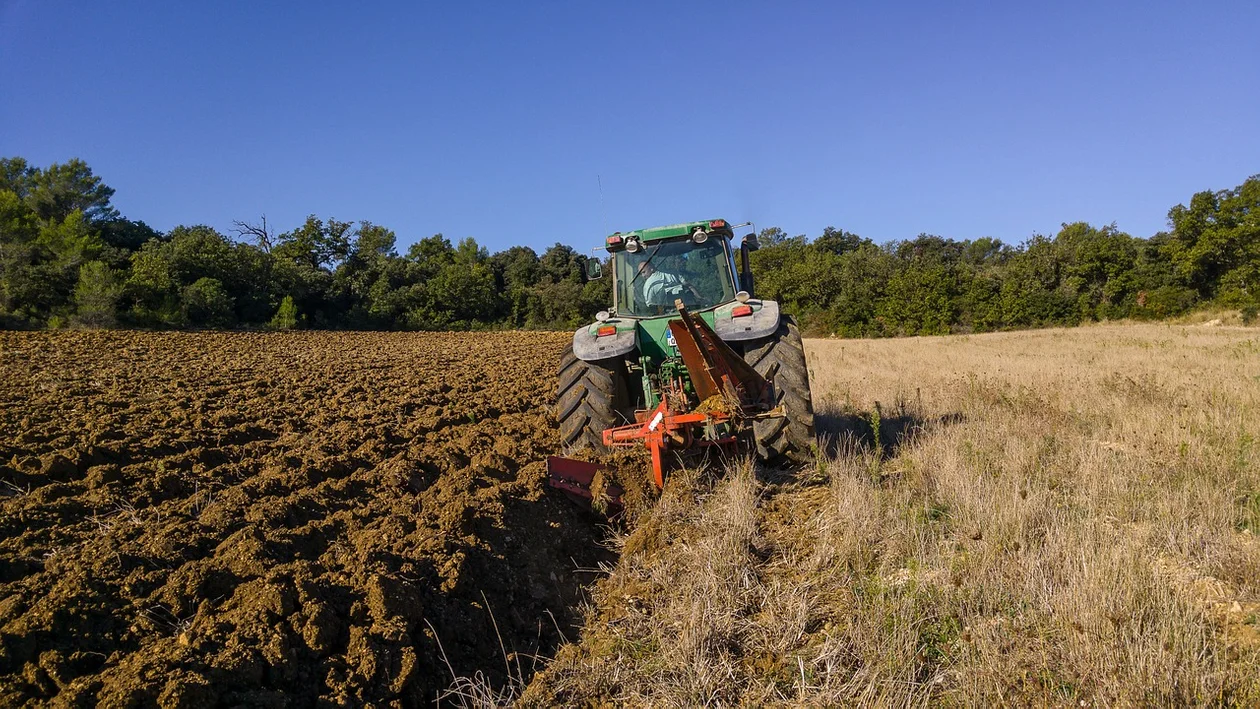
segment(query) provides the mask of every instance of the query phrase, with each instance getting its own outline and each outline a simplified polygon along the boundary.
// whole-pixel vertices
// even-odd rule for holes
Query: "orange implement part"
[[[576,499],[593,500],[591,485],[598,471],[604,470],[605,466],[595,463],[556,456],[549,456],[546,460],[546,468],[551,486]],[[606,492],[609,499],[610,511],[614,513],[621,511],[623,490],[618,485],[608,485]]]
[[[736,434],[713,440],[705,438],[705,428],[715,424],[733,423],[736,427],[746,420],[770,410],[773,404],[773,391],[767,380],[751,367],[702,320],[691,315],[680,300],[676,304],[680,319],[668,323],[696,395],[706,405],[695,411],[678,409],[689,406],[682,381],[661,383],[660,402],[652,411],[637,413],[638,423],[608,429],[602,432],[603,443],[609,447],[632,447],[645,444],[651,454],[653,482],[661,489],[664,483],[665,452],[671,449],[684,450],[702,447],[730,445],[739,442]],[[724,403],[716,406],[707,405],[715,398]]]
[[[769,385],[766,380],[749,365],[702,320],[691,315],[680,300],[675,303],[681,318],[668,323],[695,390],[702,402],[720,394],[730,406],[741,411],[757,407],[768,408],[771,402]]]
[[[652,458],[653,480],[658,488],[664,488],[664,452],[674,446],[684,449],[706,446],[733,444],[736,440],[733,436],[711,441],[696,438],[693,434],[694,426],[729,420],[725,414],[684,413],[676,414],[669,412],[666,402],[662,401],[656,408],[647,414],[643,422],[605,430],[602,435],[605,445],[611,447],[632,447],[642,444],[648,448]]]

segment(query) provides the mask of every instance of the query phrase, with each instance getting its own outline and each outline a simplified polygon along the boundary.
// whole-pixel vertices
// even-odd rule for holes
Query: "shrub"
[[[79,272],[79,279],[74,291],[74,301],[76,308],[76,313],[73,319],[76,324],[89,327],[104,328],[113,327],[116,323],[116,306],[122,290],[121,284],[114,271],[101,261],[92,261],[81,265]]]
[[[296,327],[298,320],[298,311],[292,296],[285,296],[279,308],[270,323],[271,328],[279,330],[290,330]]]
[[[1260,307],[1254,302],[1242,306],[1241,313],[1242,320],[1245,325],[1254,325],[1260,318]]]
[[[1138,306],[1133,312],[1135,316],[1160,319],[1184,313],[1193,308],[1199,298],[1193,290],[1183,287],[1170,285],[1157,288],[1139,293],[1137,301]]]
[[[184,288],[181,295],[183,313],[188,322],[194,326],[213,327],[230,327],[234,323],[233,300],[227,293],[219,280],[212,278],[201,278]]]

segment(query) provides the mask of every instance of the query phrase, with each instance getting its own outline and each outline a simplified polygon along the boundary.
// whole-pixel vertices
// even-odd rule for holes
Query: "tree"
[[[234,268],[233,244],[215,229],[204,225],[178,226],[171,230],[168,240],[161,247],[169,256],[174,276],[180,283],[189,284],[203,278],[212,278],[222,283],[233,280]]]
[[[100,222],[118,218],[118,212],[109,204],[116,190],[104,184],[82,160],[75,158],[64,164],[53,164],[43,170],[35,169],[29,174],[28,191],[25,198],[40,220],[54,222],[65,221],[72,213],[79,212],[88,222]]]
[[[1260,294],[1260,175],[1254,175],[1234,189],[1215,192],[1200,192],[1193,196],[1188,207],[1180,204],[1170,209],[1168,217],[1173,232],[1166,245],[1166,252],[1182,279],[1205,299],[1220,297],[1225,303],[1254,302]]]
[[[363,220],[355,230],[347,257],[336,269],[334,275],[334,291],[345,294],[349,302],[347,310],[348,324],[358,327],[391,327],[396,313],[394,305],[388,302],[392,291],[407,284],[407,269],[398,257],[395,249],[396,237],[393,231]]]
[[[233,300],[217,279],[203,277],[183,289],[181,298],[182,302],[183,314],[187,322],[195,326],[221,328],[231,327],[235,322],[233,311]]]
[[[103,246],[81,212],[74,211],[63,220],[39,221],[28,209],[14,204],[13,192],[2,192],[0,196],[0,219],[8,228],[0,240],[0,292],[6,320],[15,320],[24,326],[44,324],[56,311],[65,316],[71,311],[74,288],[78,280],[80,265],[98,258]]]
[[[89,327],[100,328],[113,327],[117,322],[116,307],[122,292],[121,284],[117,274],[105,264],[99,261],[90,261],[79,268],[79,279],[74,291],[75,315],[75,323]]]
[[[131,257],[130,273],[124,283],[123,299],[128,305],[130,316],[137,324],[154,327],[175,325],[180,318],[179,292],[180,284],[173,265],[169,245],[156,241],[149,241]]]
[[[150,240],[160,240],[162,235],[142,221],[134,221],[119,217],[100,222],[96,225],[99,231],[103,244],[126,252],[133,252],[137,250]]]
[[[1011,250],[1001,240],[990,237],[982,237],[973,241],[966,242],[962,250],[962,260],[966,263],[973,266],[1000,266],[1011,254]]]
[[[311,214],[300,228],[278,236],[278,244],[272,251],[279,258],[315,269],[336,266],[348,256],[350,249],[351,222],[343,222],[331,219],[326,223]]]
[[[571,247],[560,243],[556,243],[545,251],[539,260],[540,282],[558,283],[564,281],[579,284],[585,282],[585,259]]]
[[[838,259],[838,269],[834,277],[836,295],[824,317],[822,325],[828,332],[835,332],[849,337],[888,335],[878,317],[880,308],[888,284],[897,268],[896,260],[886,251],[867,241],[855,251],[847,253]]]
[[[912,262],[922,265],[951,264],[958,262],[962,257],[965,250],[963,243],[926,233],[918,235],[915,239],[892,243],[892,251],[897,257],[907,262]]]
[[[804,237],[797,237],[777,241],[768,246],[763,243],[760,249],[751,255],[751,264],[758,297],[786,301],[790,301],[794,305],[800,303],[804,295],[804,290],[799,275],[793,271],[793,265],[803,262],[808,245]]]
[[[264,252],[269,254],[275,242],[274,230],[269,225],[265,213],[257,224],[234,219],[232,231],[238,240],[251,243]]]
[[[36,314],[31,307],[44,296],[35,271],[48,256],[46,249],[36,243],[39,229],[35,216],[14,188],[20,189],[19,179],[26,170],[24,161],[15,159],[0,161],[0,178],[7,189],[0,189],[0,317],[4,317],[0,323],[12,326],[32,324],[31,320]]]
[[[446,265],[454,262],[454,250],[449,240],[440,233],[420,240],[409,248],[406,258],[416,264],[420,268],[419,272],[423,278],[432,277]]]
[[[265,322],[275,309],[271,302],[271,289],[275,281],[271,257],[252,245],[232,242],[211,227],[199,225],[174,227],[166,240],[150,240],[130,257],[130,275],[126,281],[123,300],[129,304],[130,315],[136,323],[149,326],[177,326],[186,322],[187,310],[182,304],[184,289],[202,279],[212,279],[226,292],[232,294],[231,301],[237,311],[232,315],[232,321]]]
[[[0,158],[0,315],[6,323],[26,326],[44,324],[55,312],[60,319],[74,313],[81,266],[99,260],[103,268],[126,268],[129,259],[126,249],[149,237],[146,226],[122,219],[109,203],[114,192],[80,160],[74,159],[63,165],[54,164],[43,170],[29,165],[22,158]],[[89,269],[89,273],[103,273]]]
[[[1128,316],[1129,301],[1136,296],[1137,284],[1134,274],[1138,252],[1132,237],[1119,231],[1114,224],[1098,230],[1083,222],[1064,224],[1055,241],[1062,267],[1062,288],[1067,295],[1075,298],[1077,311],[1083,318],[1096,319]]]
[[[296,327],[298,320],[298,311],[295,302],[291,296],[285,296],[279,308],[270,323],[271,328],[279,330],[290,330]]]
[[[516,327],[524,326],[528,323],[531,310],[531,291],[538,283],[541,272],[538,256],[534,250],[528,247],[517,245],[491,256],[490,263],[496,278],[496,288],[505,302],[504,309],[509,323]]]
[[[949,334],[951,325],[958,320],[954,302],[957,291],[957,280],[951,270],[943,264],[915,264],[895,274],[889,281],[886,294],[879,304],[878,314],[888,325],[894,334],[917,335],[930,335]]]
[[[1079,320],[1073,296],[1059,288],[1062,270],[1059,251],[1053,240],[1041,235],[1036,235],[1022,245],[1021,251],[1011,258],[1004,273],[999,297],[1002,308],[1002,321],[1006,326],[1027,327],[1074,324]]]
[[[819,249],[838,256],[855,250],[863,243],[863,239],[857,235],[829,226],[824,229],[823,234],[815,240],[814,245]]]
[[[19,157],[13,158],[0,158],[0,192],[12,192],[20,200],[25,200],[31,189],[36,169],[28,165],[26,160]]]
[[[454,244],[440,233],[415,242],[400,257],[395,232],[369,221],[347,222],[310,216],[298,227],[277,237],[265,216],[259,224],[236,221],[230,238],[205,225],[179,226],[164,234],[119,214],[110,203],[114,193],[81,159],[40,169],[17,157],[0,159],[0,327],[39,327],[68,320],[89,326],[130,325],[161,327],[254,325],[376,328],[577,327],[610,303],[612,279],[586,280],[587,256],[559,242],[541,253],[522,245],[493,254],[470,237]],[[751,256],[759,296],[776,300],[809,331],[858,337],[1074,324],[1084,319],[1171,316],[1208,300],[1252,314],[1260,311],[1260,175],[1232,189],[1199,193],[1169,211],[1170,230],[1142,240],[1119,231],[1114,224],[1097,228],[1085,223],[1065,223],[1053,239],[1038,235],[1014,246],[992,237],[960,241],[929,234],[881,245],[830,225],[813,239],[771,227],[760,231],[761,249]],[[710,273],[692,272],[689,278],[700,283]]]
[[[761,247],[774,247],[779,245],[788,239],[786,232],[782,229],[778,227],[769,227],[761,230],[758,234],[758,242]]]

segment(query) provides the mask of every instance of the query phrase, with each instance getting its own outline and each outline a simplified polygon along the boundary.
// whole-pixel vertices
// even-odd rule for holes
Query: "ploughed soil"
[[[544,457],[560,451],[549,411],[558,356],[569,335],[552,333],[412,334],[386,333],[67,333],[0,333],[0,706],[418,705],[432,702],[459,676],[483,675],[491,686],[530,679],[537,662],[574,631],[581,594],[605,556],[592,515],[545,488]]]

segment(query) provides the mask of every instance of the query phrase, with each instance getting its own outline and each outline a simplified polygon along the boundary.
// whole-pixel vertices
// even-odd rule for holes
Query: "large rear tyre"
[[[744,351],[744,360],[763,376],[774,370],[772,382],[775,392],[775,403],[785,408],[787,417],[766,419],[754,422],[754,431],[759,459],[772,465],[809,462],[816,445],[813,410],[806,359],[799,331],[793,319],[782,315],[778,330],[768,337],[748,343]]]
[[[553,412],[558,423],[564,445],[571,449],[592,449],[602,452],[606,450],[601,434],[605,429],[633,422],[633,409],[628,392],[628,376],[624,359],[616,358],[589,362],[576,358],[571,345],[561,357],[555,403]]]

